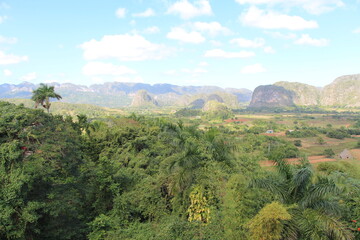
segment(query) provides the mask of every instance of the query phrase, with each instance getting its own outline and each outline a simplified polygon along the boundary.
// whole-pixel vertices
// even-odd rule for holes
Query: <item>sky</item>
[[[272,84],[278,81],[300,82],[321,87],[330,83],[339,76],[360,73],[360,0],[150,0],[23,0],[0,1],[0,84],[7,83],[17,84],[25,81],[33,83],[66,82],[84,85],[98,84],[106,82],[120,82],[165,83],[180,85],[208,85],[237,88],[247,88],[251,90],[260,85]]]

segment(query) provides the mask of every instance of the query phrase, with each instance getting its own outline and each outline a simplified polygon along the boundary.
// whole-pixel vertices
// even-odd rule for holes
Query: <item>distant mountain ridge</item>
[[[301,106],[323,106],[346,107],[360,107],[360,74],[353,75],[346,75],[337,78],[331,83],[322,88],[317,87],[302,83],[294,82],[278,82],[272,85],[260,86],[255,89],[249,107],[252,108],[280,107]]]
[[[252,91],[245,89],[225,89],[214,86],[181,86],[169,84],[156,84],[134,83],[112,82],[102,84],[95,84],[90,86],[78,85],[70,83],[49,83],[49,85],[55,86],[55,90],[63,97],[63,102],[87,104],[92,104],[107,107],[120,107],[131,106],[136,93],[143,90],[153,99],[157,102],[159,106],[169,106],[173,105],[182,106],[186,106],[195,98],[200,98],[215,93],[229,94],[239,101],[231,106],[232,107],[237,106],[238,102],[245,103],[250,101],[252,93]],[[18,84],[0,84],[0,98],[31,98],[32,92],[39,85],[26,82]]]
[[[214,86],[181,86],[169,84],[156,84],[134,83],[112,82],[87,86],[68,83],[61,84],[57,83],[48,83],[55,86],[55,91],[59,93],[63,98],[62,102],[88,104],[114,108],[131,106],[134,107],[151,107],[174,106],[201,109],[207,102],[215,100],[220,103],[224,103],[228,108],[235,109],[242,105],[246,105],[250,102],[249,108],[301,106],[325,106],[348,107],[360,107],[360,74],[342,76],[337,78],[331,83],[322,88],[317,87],[302,83],[294,82],[277,82],[272,85],[259,86],[253,92],[247,89],[222,88]],[[28,82],[24,82],[20,84],[0,84],[0,98],[23,98],[27,99],[31,98],[32,91],[39,86]],[[135,99],[139,90],[143,94]]]

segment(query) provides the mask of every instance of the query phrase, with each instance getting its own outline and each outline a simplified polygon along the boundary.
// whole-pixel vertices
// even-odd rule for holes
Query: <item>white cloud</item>
[[[37,77],[37,73],[35,72],[31,72],[33,73],[29,73],[21,77],[20,80],[25,81],[31,81],[36,79]]]
[[[354,30],[353,29],[353,33],[359,34],[360,32],[360,28],[358,28]]]
[[[209,50],[205,52],[204,56],[206,57],[221,58],[246,58],[250,57],[255,56],[255,53],[253,52],[248,51],[232,52],[225,52],[224,50],[220,49],[212,49],[214,50]]]
[[[208,63],[203,61],[204,62],[200,62],[199,65],[200,66],[205,67],[209,65]]]
[[[319,14],[330,11],[338,7],[340,7],[344,6],[344,3],[340,0],[286,0],[288,1],[280,0],[235,0],[240,4],[245,4],[258,5],[263,4],[270,5],[274,5],[278,4],[283,6],[287,8],[290,7],[300,7],[304,9],[308,12],[312,14]]]
[[[96,62],[89,62],[84,66],[82,70],[83,74],[88,76],[105,75],[109,75],[116,76],[130,74],[136,74],[136,71],[133,70],[125,66],[117,66],[110,63]]]
[[[219,34],[224,34],[226,35],[231,33],[231,31],[227,28],[222,26],[220,23],[216,22],[195,22],[194,24],[194,28],[199,31],[208,33],[212,36],[215,36]]]
[[[246,39],[242,38],[238,38],[236,39],[232,39],[230,42],[230,43],[238,45],[239,47],[248,48],[256,48],[263,47],[265,44],[265,40],[261,38],[256,38],[253,40]]]
[[[281,39],[294,39],[298,36],[297,35],[293,33],[289,33],[285,34],[284,33],[276,32],[267,31],[264,33],[268,34],[274,38]]]
[[[7,18],[7,16],[0,16],[0,24],[4,22]]]
[[[83,55],[86,60],[111,59],[117,59],[123,61],[137,61],[153,59],[161,59],[169,55],[170,50],[166,47],[162,45],[156,44],[150,42],[140,35],[136,34],[131,35],[129,34],[125,34],[123,35],[106,35],[99,41],[93,39],[80,45],[80,46],[84,51]]]
[[[223,45],[223,43],[219,41],[213,40],[208,41],[212,44],[210,45],[216,46],[214,47],[219,47]]]
[[[15,64],[28,60],[28,57],[26,56],[18,56],[10,54],[8,55],[1,51],[0,52],[0,65]]]
[[[133,14],[132,16],[137,17],[148,17],[155,16],[155,13],[153,9],[149,8],[147,9],[143,12]]]
[[[181,15],[179,16],[183,19],[188,19],[199,16],[204,15],[212,15],[212,11],[211,6],[208,0],[198,0],[193,3],[195,4],[191,4],[188,0],[181,0],[176,2],[168,8],[167,13],[170,14]]]
[[[160,29],[156,26],[151,26],[153,27],[149,27],[144,30],[144,33],[148,34],[152,34],[159,33],[160,31]]]
[[[9,44],[15,44],[17,42],[17,38],[12,37],[8,38],[9,37],[0,36],[0,44],[4,43]]]
[[[300,38],[294,42],[296,43],[294,44],[303,45],[307,45],[320,47],[325,46],[327,46],[329,42],[329,40],[325,39],[315,39],[311,38],[308,34],[302,34]]]
[[[8,69],[4,69],[3,72],[4,76],[11,76],[12,74],[13,73],[9,70]]]
[[[167,70],[169,71],[165,71],[164,74],[167,75],[176,75],[177,71],[175,70]]]
[[[193,69],[182,69],[182,72],[191,74],[195,75],[196,74],[206,73],[209,72],[205,69],[201,68],[197,68]]]
[[[275,52],[275,50],[270,46],[265,46],[264,48],[264,52],[270,54],[276,53]]]
[[[261,73],[266,72],[266,69],[260,64],[253,64],[255,65],[250,65],[246,66],[241,69],[241,73],[246,74],[250,74]]]
[[[167,38],[177,40],[188,43],[194,43],[196,44],[201,43],[205,41],[205,39],[200,33],[195,31],[189,32],[185,31],[184,29],[179,27],[174,27],[176,28],[172,28],[170,32],[167,34]]]
[[[271,11],[262,10],[256,7],[252,6],[246,11],[241,15],[240,20],[244,25],[266,29],[282,29],[297,30],[317,28],[318,26],[317,22],[312,20],[308,21],[298,16],[291,16]]]
[[[124,8],[119,8],[115,11],[117,12],[115,13],[117,18],[125,18],[126,14],[126,9]]]

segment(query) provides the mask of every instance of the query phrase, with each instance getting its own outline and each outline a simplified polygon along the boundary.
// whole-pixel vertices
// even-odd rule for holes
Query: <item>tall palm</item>
[[[31,99],[35,102],[35,108],[36,108],[40,105],[44,107],[47,111],[49,114],[50,105],[51,107],[50,98],[55,98],[59,100],[63,98],[62,97],[54,91],[54,86],[49,86],[45,84],[41,83],[40,86],[40,87],[33,91],[33,95]]]
[[[291,220],[284,223],[283,239],[336,239],[343,240],[353,239],[353,236],[339,219],[339,207],[335,197],[340,195],[340,190],[332,179],[325,177],[315,176],[312,167],[308,161],[304,159],[300,166],[293,166],[289,164],[281,158],[273,158],[276,164],[277,174],[261,179],[254,180],[254,185],[263,188],[267,189],[274,193],[282,203],[290,207],[289,211],[292,216]]]

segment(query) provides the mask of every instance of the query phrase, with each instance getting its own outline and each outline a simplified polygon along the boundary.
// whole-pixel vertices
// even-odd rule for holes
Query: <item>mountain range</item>
[[[277,82],[272,85],[268,85],[260,86],[255,89],[249,106],[250,108],[273,107],[305,106],[322,106],[345,107],[360,107],[360,74],[349,75],[338,77],[331,83],[322,88],[313,86],[307,84],[295,82]]]
[[[248,103],[252,95],[252,91],[245,89],[237,89],[233,88],[225,89],[214,86],[180,86],[169,84],[155,84],[153,85],[141,83],[134,83],[113,82],[109,83],[99,84],[88,86],[66,83],[62,84],[58,83],[48,83],[55,86],[55,91],[63,97],[62,101],[71,103],[92,104],[100,106],[116,108],[129,106],[138,107],[142,104],[146,106],[189,106],[193,101],[204,99],[205,103],[210,95],[216,94],[220,100],[237,109],[239,103]],[[19,84],[0,84],[0,98],[31,98],[32,91],[39,86],[28,82],[24,82]],[[152,104],[146,102],[151,100]]]
[[[186,107],[194,109],[201,109],[210,101],[216,101],[224,104],[230,108],[235,109],[242,105],[252,108],[273,107],[306,106],[360,107],[360,74],[348,75],[337,78],[332,83],[321,88],[302,83],[294,82],[277,82],[272,85],[265,85],[257,87],[253,92],[247,89],[226,88],[222,88],[214,86],[181,86],[169,84],[155,84],[112,82],[87,86],[68,83],[48,83],[55,86],[55,91],[63,97],[62,101],[71,103],[90,104],[106,107],[116,108],[123,107],[145,107],[150,108],[168,106],[173,106]],[[39,86],[28,82],[24,82],[20,84],[0,84],[0,98],[23,98],[27,99],[31,98],[32,91]]]

